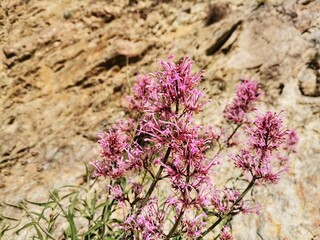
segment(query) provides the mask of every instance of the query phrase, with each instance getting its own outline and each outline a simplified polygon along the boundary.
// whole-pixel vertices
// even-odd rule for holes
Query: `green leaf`
[[[26,224],[15,232],[17,233],[15,234],[19,235],[20,232],[25,229],[34,225],[36,224],[33,222],[31,222]]]
[[[51,192],[49,192],[50,194],[50,196],[55,202],[60,201],[59,192],[57,189],[55,189]]]
[[[81,236],[85,236],[90,234],[101,227],[102,226],[105,224],[101,222],[97,222],[94,226],[90,227],[87,231],[79,235]]]
[[[122,177],[118,180],[120,181],[120,185],[123,191],[125,191],[127,184],[127,179],[123,177]]]
[[[57,214],[52,214],[54,215],[50,216],[49,223],[47,228],[50,233],[52,233],[53,227],[55,226],[55,222],[56,220],[60,215],[60,213],[55,213]]]
[[[15,221],[20,221],[17,219],[5,216],[1,214],[0,215],[0,220],[5,219]]]
[[[25,201],[28,203],[39,206],[47,206],[54,203],[54,201],[42,202],[36,202],[30,201],[26,199]]]
[[[100,204],[97,206],[96,205],[96,209],[102,208],[109,205],[110,204],[107,200],[106,202],[104,202]]]
[[[11,207],[16,208],[20,210],[22,210],[22,207],[21,207],[17,205],[10,204],[5,202],[3,202],[4,204]]]
[[[86,192],[87,189],[83,187],[74,185],[65,185],[59,188],[77,188],[83,190],[85,190]]]
[[[0,237],[4,236],[4,234],[5,232],[10,230],[10,224],[6,225],[6,224],[2,226],[0,230]]]
[[[69,225],[64,231],[64,233],[65,237],[69,238],[71,235],[71,230]]]
[[[61,196],[61,200],[65,199],[66,198],[75,194],[76,194],[80,193],[76,191],[74,192],[73,192],[63,196],[62,198]]]
[[[76,226],[74,220],[74,211],[75,205],[78,199],[77,200],[78,195],[76,195],[73,200],[69,208],[68,209],[67,219],[69,223],[71,234],[71,238],[72,240],[76,240],[78,239],[77,235],[77,231]]]
[[[39,239],[42,240],[44,239],[41,233],[41,232],[37,226],[38,225],[34,225],[35,228]]]
[[[111,219],[107,222],[110,223],[123,223],[123,221],[118,219]]]
[[[42,219],[46,221],[48,223],[49,222],[47,218],[43,216],[43,213],[39,214],[41,213],[33,212],[29,212],[39,217],[38,220],[38,222]]]

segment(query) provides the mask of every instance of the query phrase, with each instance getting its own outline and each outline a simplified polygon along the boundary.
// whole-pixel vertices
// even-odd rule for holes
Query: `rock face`
[[[124,96],[128,94],[134,81],[134,75],[157,70],[157,60],[173,53],[178,59],[188,54],[196,63],[196,68],[206,70],[206,78],[203,85],[213,100],[202,114],[202,121],[206,123],[218,123],[221,118],[221,112],[234,89],[235,84],[243,77],[254,78],[261,82],[265,92],[264,105],[273,110],[285,109],[288,126],[297,130],[301,139],[297,154],[290,164],[290,171],[278,185],[258,189],[257,197],[262,205],[263,211],[260,217],[237,216],[233,225],[233,232],[237,239],[320,239],[320,215],[319,202],[320,164],[320,0],[298,1],[289,0],[251,1],[172,1],[83,1],[1,0],[0,5],[0,123],[0,200],[15,203],[26,197],[33,200],[42,200],[46,195],[48,189],[68,184],[80,184],[84,173],[83,165],[97,158],[96,133],[102,131],[111,123],[127,114],[124,105]]]

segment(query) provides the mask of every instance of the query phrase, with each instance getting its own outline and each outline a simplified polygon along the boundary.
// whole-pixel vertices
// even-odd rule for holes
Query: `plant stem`
[[[232,211],[233,206],[234,206],[240,202],[250,190],[254,185],[256,180],[256,179],[254,176],[253,178],[250,182],[247,187],[241,194],[238,198],[233,204],[230,211],[226,214],[223,216],[219,216],[219,217],[206,231],[202,233],[202,237],[197,239],[199,239],[199,240],[213,230],[219,223],[230,215]]]
[[[146,204],[151,196],[153,191],[154,191],[155,187],[161,176],[162,170],[163,172],[164,167],[161,165],[158,171],[149,188],[144,199],[139,208],[138,213],[139,214],[141,210]],[[170,146],[167,150],[165,155],[162,161],[165,164],[167,161],[169,157],[171,150]]]
[[[166,238],[166,240],[169,240],[170,238],[175,232],[180,223],[184,213],[184,211],[185,210],[181,209],[180,213],[174,225],[170,231]],[[187,167],[187,172],[186,183],[189,183],[190,179],[190,163]],[[187,196],[186,191],[188,190],[186,189],[183,194],[185,199]]]
[[[251,189],[254,186],[256,179],[254,176],[253,178],[250,182],[247,187],[238,198],[234,204],[233,203],[232,207],[240,202]],[[230,213],[229,211],[228,215]]]
[[[229,141],[230,141],[237,131],[241,126],[243,124],[238,124],[232,133],[228,138],[226,141],[224,146],[223,145],[223,149],[226,145],[227,147],[229,145]]]
[[[202,239],[202,237],[203,237],[213,230],[223,219],[223,217],[219,216],[219,217],[206,231],[202,233],[202,234],[201,238],[198,238],[198,240]]]
[[[165,240],[169,240],[173,234],[174,234],[176,230],[179,225],[184,213],[184,212],[182,209],[174,225],[165,239]]]
[[[229,218],[224,225],[224,226],[228,225],[231,221],[233,217],[232,216],[230,217]],[[220,232],[216,237],[215,236],[213,240],[218,240],[221,234]]]

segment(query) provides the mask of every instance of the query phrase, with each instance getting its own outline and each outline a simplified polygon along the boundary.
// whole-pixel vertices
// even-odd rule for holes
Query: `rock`
[[[313,96],[316,94],[317,90],[317,77],[313,69],[305,69],[301,71],[298,76],[299,84],[301,92],[304,96]]]
[[[117,53],[130,57],[142,56],[146,50],[148,46],[148,44],[144,42],[138,42],[134,43],[129,41],[120,40],[116,42],[115,47]]]
[[[7,58],[11,58],[17,55],[17,54],[16,50],[12,48],[4,47],[3,50],[4,53]]]

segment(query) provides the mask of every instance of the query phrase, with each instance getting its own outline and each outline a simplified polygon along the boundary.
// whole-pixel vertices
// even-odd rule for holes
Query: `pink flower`
[[[294,152],[295,152],[297,143],[299,142],[299,137],[295,130],[289,130],[287,134],[287,136],[284,148],[286,150],[290,150]]]
[[[158,100],[158,95],[157,93],[158,89],[158,85],[154,80],[147,76],[141,75],[140,74],[137,78],[138,80],[134,86],[132,91],[136,94],[134,96],[128,97],[128,100],[130,108],[137,111],[142,112],[146,111],[153,107],[152,103]]]
[[[172,61],[170,57],[168,62],[164,61],[160,61],[160,65],[162,66],[162,70],[148,76],[140,75],[137,82],[133,88],[134,96],[129,98],[129,103],[132,109],[136,109],[141,112],[153,114],[159,114],[168,118],[179,113],[194,113],[200,111],[203,105],[200,101],[200,99],[203,95],[203,93],[195,88],[198,84],[203,76],[203,72],[194,75],[191,71],[192,61],[187,57],[177,64]],[[183,107],[183,111],[179,108]]]
[[[280,114],[268,112],[263,115],[259,115],[254,122],[254,127],[248,127],[246,131],[249,137],[249,142],[250,150],[242,149],[240,153],[233,158],[235,165],[239,168],[248,173],[249,172],[255,179],[259,179],[260,182],[264,182],[277,183],[280,178],[280,174],[288,170],[287,166],[283,166],[284,161],[277,162],[273,156],[273,153],[279,149],[281,145],[285,142],[288,131],[283,128],[282,120],[279,116]]]
[[[145,239],[156,240],[161,239],[164,235],[163,230],[163,226],[166,214],[167,209],[167,205],[165,204],[161,207],[159,207],[157,198],[153,198],[149,200],[148,205],[144,206],[141,212],[138,216],[132,215],[127,218],[124,223],[122,227],[126,232],[134,232],[138,231],[142,234],[142,238]]]
[[[242,149],[240,154],[233,157],[234,162],[237,167],[241,169],[245,172],[250,172],[253,178],[259,179],[260,182],[264,182],[277,183],[280,178],[281,173],[282,173],[288,170],[288,169],[285,165],[284,168],[281,164],[277,167],[277,163],[273,157],[268,152],[263,155],[252,155],[248,150]],[[274,170],[279,169],[281,170]]]
[[[217,215],[222,215],[228,213],[238,213],[244,210],[244,202],[240,200],[237,204],[236,202],[240,194],[237,190],[229,188],[226,188],[222,190],[216,189],[212,192],[211,197],[211,204],[213,208]]]
[[[97,134],[100,138],[98,142],[100,146],[100,155],[103,161],[93,161],[92,164],[95,168],[94,176],[96,177],[101,176],[114,178],[116,179],[121,177],[128,172],[127,171],[136,169],[140,168],[143,164],[141,158],[143,152],[140,146],[135,142],[131,143],[132,137],[129,132],[134,130],[132,127],[135,123],[131,120],[128,121],[118,121],[116,125],[110,130],[106,132]]]
[[[220,240],[232,240],[234,239],[230,232],[230,228],[226,226],[224,226],[220,234]]]
[[[205,133],[208,137],[209,136],[210,139],[218,141],[220,139],[221,135],[221,133],[219,133],[211,126],[207,126],[205,129]]]
[[[109,186],[110,190],[110,196],[117,201],[119,202],[122,207],[125,207],[125,196],[120,185],[115,185],[117,186],[112,187],[114,186]]]
[[[263,115],[259,115],[254,122],[254,127],[247,128],[247,133],[249,136],[249,143],[251,147],[259,153],[264,152],[271,152],[278,149],[283,142],[285,142],[288,131],[283,128],[283,122],[280,116],[281,112],[279,113],[273,113],[269,111]]]
[[[238,125],[240,125],[248,121],[246,117],[246,113],[252,112],[255,108],[254,106],[254,102],[258,100],[261,95],[260,87],[258,82],[254,81],[251,81],[244,79],[241,84],[237,87],[236,96],[233,100],[232,103],[225,108],[224,113],[225,118]]]
[[[140,183],[129,181],[130,182],[132,186],[131,188],[133,193],[137,196],[139,196],[141,193],[143,189],[143,187]]]
[[[111,184],[109,187],[110,197],[117,201],[117,204],[121,207],[122,211],[122,215],[125,216],[125,208],[126,206],[125,201],[127,200],[125,195],[124,194],[120,185],[111,186]]]
[[[128,135],[123,134],[121,131],[113,130],[108,131],[110,132],[100,133],[98,135],[101,139],[97,142],[100,144],[101,150],[101,157],[105,158],[109,158],[118,157],[127,147],[128,149],[130,139]]]
[[[206,224],[203,220],[203,219],[206,215],[204,213],[195,217],[191,217],[191,218],[187,216],[184,217],[181,223],[181,232],[185,235],[187,239],[196,239],[200,237],[201,237],[201,233],[202,229],[206,226]]]

